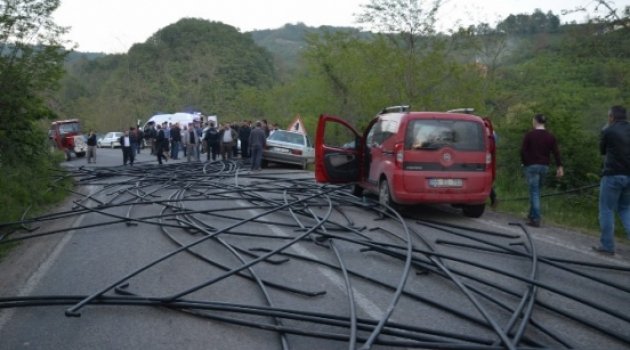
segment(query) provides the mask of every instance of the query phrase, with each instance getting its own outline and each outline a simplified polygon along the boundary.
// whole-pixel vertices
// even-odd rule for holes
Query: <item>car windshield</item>
[[[271,140],[285,142],[304,146],[304,137],[302,134],[290,132],[282,131],[275,131],[273,134],[268,137],[268,140]]]
[[[481,124],[476,122],[461,120],[414,120],[408,125],[405,141],[405,149],[415,149],[432,150],[439,149],[446,146],[461,150],[479,151],[484,149],[484,143],[483,130]]]
[[[63,134],[74,132],[79,132],[80,129],[79,124],[80,123],[65,123],[59,125],[59,131],[62,135]]]

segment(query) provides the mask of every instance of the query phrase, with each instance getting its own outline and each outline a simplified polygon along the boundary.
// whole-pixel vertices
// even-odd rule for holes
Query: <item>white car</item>
[[[123,135],[123,133],[121,132],[108,132],[105,136],[98,140],[97,141],[97,147],[109,147],[111,148],[120,147],[120,139]]]
[[[314,163],[315,151],[311,142],[307,135],[297,132],[282,130],[275,130],[266,140],[266,146],[263,152],[263,163],[266,164],[267,162],[282,163],[298,165],[303,169],[307,169],[308,163]]]

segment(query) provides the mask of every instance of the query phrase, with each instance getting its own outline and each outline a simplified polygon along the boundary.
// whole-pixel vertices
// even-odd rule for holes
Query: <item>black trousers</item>
[[[132,147],[122,147],[123,157],[123,163],[125,166],[128,162],[131,164],[133,164],[135,157]]]

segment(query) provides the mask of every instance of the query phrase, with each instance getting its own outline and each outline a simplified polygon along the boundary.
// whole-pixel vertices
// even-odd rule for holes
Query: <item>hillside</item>
[[[250,35],[241,33],[235,28],[221,23],[195,19],[183,19],[158,31],[144,43],[134,45],[127,54],[108,55],[101,57],[80,56],[76,61],[69,63],[68,74],[62,82],[58,109],[61,115],[81,116],[86,126],[101,130],[118,130],[160,111],[196,110],[208,114],[224,114],[233,109],[238,102],[235,97],[240,89],[248,87],[261,88],[270,88],[276,80],[275,67],[270,53],[254,43]]]
[[[288,74],[294,73],[300,65],[300,56],[307,47],[307,41],[309,36],[319,36],[325,33],[334,33],[338,32],[351,33],[364,38],[372,37],[372,33],[360,32],[356,28],[346,27],[335,27],[331,26],[309,27],[302,23],[295,24],[287,24],[280,28],[276,29],[260,30],[249,32],[256,43],[260,46],[268,50],[274,56],[277,69],[284,74],[282,75],[286,78]]]

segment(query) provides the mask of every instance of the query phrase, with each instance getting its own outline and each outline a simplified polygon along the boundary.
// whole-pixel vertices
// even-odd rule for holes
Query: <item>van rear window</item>
[[[476,122],[460,120],[412,120],[408,125],[405,140],[405,149],[436,150],[447,146],[459,150],[476,151],[480,151],[484,150],[484,142],[483,129],[481,124]]]

